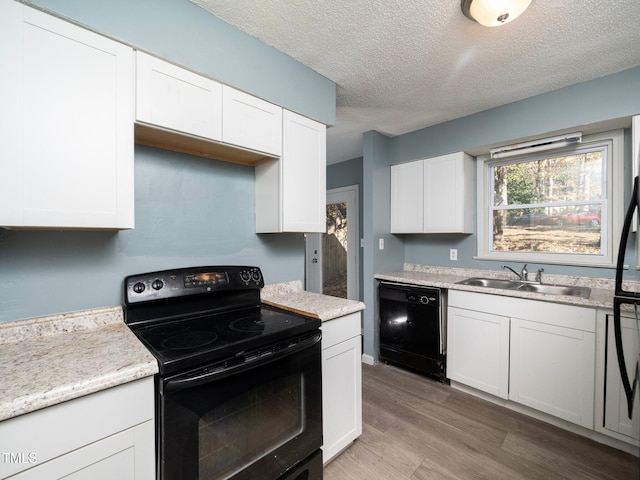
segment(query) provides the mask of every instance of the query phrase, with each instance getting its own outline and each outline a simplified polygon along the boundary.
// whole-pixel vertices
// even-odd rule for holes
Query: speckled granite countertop
[[[591,278],[587,277],[581,278],[557,275],[544,275],[543,283],[548,284],[586,286],[591,288],[591,293],[588,299],[580,297],[523,292],[516,290],[497,289],[456,284],[458,281],[473,277],[513,279],[513,275],[509,272],[428,266],[411,264],[404,264],[404,271],[384,273],[373,275],[376,279],[386,281],[436,287],[452,290],[460,290],[506,296],[525,298],[563,304],[577,305],[595,308],[613,308],[614,283],[613,279]],[[628,287],[632,290],[640,290],[640,286],[634,284]]]
[[[300,280],[265,286],[261,291],[261,299],[263,303],[267,304],[305,315],[311,316],[319,319],[322,321],[326,321],[363,310],[365,309],[365,304],[361,302],[304,291]]]
[[[0,376],[3,380],[0,392],[0,421],[82,396],[155,374],[158,370],[157,361],[139,341],[123,321],[122,307],[107,308],[4,323],[0,324]]]

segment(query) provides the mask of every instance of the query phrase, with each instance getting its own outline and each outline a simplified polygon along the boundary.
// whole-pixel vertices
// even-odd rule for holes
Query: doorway
[[[306,238],[306,290],[313,292],[359,301],[359,230],[358,185],[328,190],[326,200],[326,215],[327,229],[325,234],[315,233],[307,233]]]

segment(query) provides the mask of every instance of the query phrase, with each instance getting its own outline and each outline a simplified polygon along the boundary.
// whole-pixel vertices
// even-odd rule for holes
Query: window
[[[493,160],[487,157],[478,159],[478,257],[486,259],[574,265],[610,266],[614,264],[617,246],[614,233],[620,230],[622,213],[623,135],[622,130],[583,137],[582,143],[550,151],[521,155],[507,159]]]

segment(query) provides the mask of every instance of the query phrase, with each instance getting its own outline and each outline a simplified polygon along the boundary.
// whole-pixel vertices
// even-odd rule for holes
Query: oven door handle
[[[312,336],[267,356],[257,358],[224,368],[211,371],[206,371],[199,375],[185,378],[175,378],[164,380],[164,392],[174,392],[202,385],[210,382],[219,380],[229,376],[248,371],[294,354],[306,349],[320,342],[322,336],[320,331]]]

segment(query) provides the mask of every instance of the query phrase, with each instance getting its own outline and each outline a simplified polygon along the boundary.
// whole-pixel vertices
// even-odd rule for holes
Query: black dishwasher
[[[445,361],[446,357],[446,329],[443,313],[442,297],[440,289],[381,282],[378,288],[380,327],[380,359],[389,363],[405,367],[436,378],[442,382],[446,379]]]

